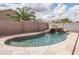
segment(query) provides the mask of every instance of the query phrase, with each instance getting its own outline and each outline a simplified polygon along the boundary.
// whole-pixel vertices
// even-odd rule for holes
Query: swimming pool
[[[63,41],[66,40],[67,37],[69,33],[57,32],[49,33],[51,32],[47,33],[44,33],[36,35],[29,36],[19,37],[14,38],[6,40],[5,43],[6,45],[20,47],[35,47],[46,46],[58,43]]]

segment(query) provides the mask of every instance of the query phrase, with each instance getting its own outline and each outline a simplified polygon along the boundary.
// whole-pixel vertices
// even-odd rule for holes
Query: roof
[[[8,20],[9,19],[9,15],[13,15],[14,13],[15,12],[11,9],[8,9],[4,10],[0,10],[0,20]]]

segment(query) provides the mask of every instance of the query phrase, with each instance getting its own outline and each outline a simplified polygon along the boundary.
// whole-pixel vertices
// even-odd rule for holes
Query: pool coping
[[[76,41],[76,39],[78,35],[78,33],[70,32],[68,33],[70,33],[67,38],[67,39],[63,41],[56,44],[46,46],[36,47],[17,47],[9,46],[3,43],[6,41],[6,40],[17,37],[26,36],[39,34],[47,32],[48,31],[44,31],[40,32],[30,33],[26,34],[28,33],[22,34],[14,35],[1,38],[0,41],[0,54],[6,55],[4,54],[8,55],[6,54],[12,55],[16,55],[14,54],[18,55],[22,54],[20,55],[63,55],[63,54],[67,55],[71,55]]]

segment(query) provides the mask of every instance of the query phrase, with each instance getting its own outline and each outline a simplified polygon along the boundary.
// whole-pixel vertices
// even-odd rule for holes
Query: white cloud
[[[0,10],[8,9],[10,8],[4,7],[0,7]]]
[[[72,7],[68,10],[67,15],[68,13],[68,18],[69,18],[75,21],[78,20],[79,20],[79,5],[76,5]]]
[[[0,5],[0,10],[9,9],[14,9],[18,8],[20,4],[18,3],[12,3],[14,4],[10,3],[5,3],[7,4],[3,3],[1,4]]]
[[[67,6],[62,4],[58,4],[58,5],[53,11],[49,17],[49,19],[53,20],[54,19],[61,19],[66,17],[67,8],[66,10],[66,8]]]
[[[69,13],[74,14],[79,14],[79,5],[77,5],[73,7],[68,10]]]
[[[45,18],[46,20],[46,17],[49,13],[50,15],[51,8],[50,10],[50,5],[52,4],[46,3],[42,4],[44,3],[28,3],[24,4],[21,4],[20,7],[24,6],[31,7],[34,12],[35,10],[37,18]]]
[[[39,12],[41,12],[48,11],[49,7],[50,4],[48,2],[48,4],[36,3],[24,3],[26,4],[21,4],[20,7],[24,6],[31,7],[34,11]]]
[[[65,5],[61,3],[58,4],[56,8],[55,6],[55,9],[50,8],[51,4],[52,3],[24,3],[22,4],[5,4],[5,6],[4,7],[0,6],[0,9],[8,9],[9,8],[14,9],[18,7],[21,7],[27,5],[25,6],[30,7],[34,10],[33,11],[37,12],[36,13],[37,18],[45,19],[50,20],[57,19],[68,18],[74,20],[79,20],[79,5],[75,5],[72,7],[68,9],[67,8],[68,5]],[[53,5],[54,4],[52,4],[52,5]]]
[[[79,20],[79,5],[76,5],[68,9],[66,7],[68,6],[60,4],[54,9],[54,10],[52,14],[51,14],[49,18],[53,20],[54,18],[55,20],[57,19],[70,18],[68,19],[75,20],[73,21]],[[53,16],[54,16],[54,17],[53,18]]]

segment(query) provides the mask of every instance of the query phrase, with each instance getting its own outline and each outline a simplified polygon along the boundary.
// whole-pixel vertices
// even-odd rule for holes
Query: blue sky
[[[79,3],[62,3],[62,4],[67,6],[67,9],[72,7],[76,5],[79,5]],[[51,5],[51,8],[53,8],[57,7],[58,3],[53,3],[53,5]]]
[[[25,6],[25,5],[32,8],[36,13],[37,18],[39,19],[39,18],[43,19],[47,19],[44,21],[48,20],[46,21],[50,20],[54,20],[58,19],[67,18],[74,20],[74,21],[78,20],[79,22],[79,3],[21,3],[23,4],[19,3],[5,3],[7,4],[3,3],[0,3],[0,10],[9,9],[9,8],[14,9],[18,8],[19,7]]]

